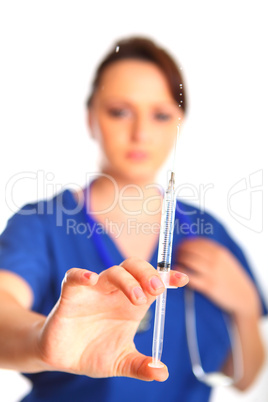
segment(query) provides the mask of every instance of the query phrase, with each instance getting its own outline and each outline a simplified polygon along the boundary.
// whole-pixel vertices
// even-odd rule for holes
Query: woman
[[[155,175],[174,145],[177,124],[183,121],[186,108],[185,90],[180,73],[170,56],[151,41],[141,38],[120,41],[99,67],[88,102],[88,121],[92,137],[101,145],[101,173],[87,188],[76,193],[65,191],[51,200],[26,206],[10,220],[1,238],[1,306],[1,366],[27,372],[33,383],[33,391],[24,401],[110,401],[159,400],[208,401],[211,388],[196,379],[192,371],[186,341],[183,290],[169,292],[166,320],[163,361],[168,365],[157,369],[149,366],[151,351],[153,306],[149,309],[156,296],[164,290],[163,283],[155,270],[161,207],[161,192],[155,183]],[[263,306],[243,253],[217,221],[194,207],[178,202],[174,235],[172,285],[179,287],[185,285],[190,277],[189,287],[196,291],[196,311],[199,334],[198,340],[204,368],[208,371],[223,371],[228,375],[232,375],[231,353],[221,310],[227,311],[237,324],[243,353],[244,371],[236,386],[242,390],[251,384],[262,363],[264,354],[258,330],[258,322]],[[203,234],[193,230],[201,219],[207,230]],[[167,366],[170,372],[169,380],[160,384],[151,380],[163,381],[168,378]]]

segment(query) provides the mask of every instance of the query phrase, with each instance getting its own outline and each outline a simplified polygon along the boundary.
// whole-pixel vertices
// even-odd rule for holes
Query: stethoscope
[[[224,312],[223,316],[228,334],[230,343],[233,361],[233,377],[230,377],[221,372],[205,372],[203,368],[199,351],[197,333],[195,309],[195,302],[194,291],[193,291],[186,287],[184,292],[185,304],[185,313],[186,334],[189,353],[193,372],[197,379],[211,387],[222,386],[231,386],[241,379],[243,374],[243,364],[241,344],[237,327],[230,317]]]
[[[186,335],[192,369],[193,373],[197,379],[211,387],[222,386],[229,386],[237,382],[243,376],[243,364],[241,344],[240,342],[238,330],[235,324],[227,314],[223,313],[223,315],[229,337],[233,361],[233,377],[230,377],[220,372],[205,372],[203,368],[199,351],[197,331],[195,309],[195,292],[186,286],[184,290],[185,310],[185,317]],[[93,230],[91,238],[99,256],[107,268],[114,265],[114,261],[109,254],[101,237]],[[84,189],[84,200],[83,211],[88,224],[92,227],[97,223],[90,214],[89,193],[93,182],[91,182],[88,187]],[[191,223],[187,214],[179,214],[180,223],[184,223],[191,224]],[[141,323],[142,330],[146,330],[149,326],[145,323]],[[196,235],[191,234],[191,238],[196,237]]]

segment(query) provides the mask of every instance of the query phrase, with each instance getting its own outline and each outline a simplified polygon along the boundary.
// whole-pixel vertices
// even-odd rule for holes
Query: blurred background
[[[117,38],[133,35],[146,35],[160,43],[172,53],[180,64],[187,84],[189,111],[180,142],[180,150],[176,168],[177,182],[183,189],[180,194],[183,199],[205,208],[222,221],[244,250],[255,272],[266,299],[268,292],[267,257],[267,215],[264,207],[267,196],[267,144],[268,74],[267,41],[268,33],[266,1],[227,0],[223,2],[208,1],[137,1],[127,2],[121,0],[92,2],[88,1],[50,0],[42,1],[30,0],[18,1],[0,1],[0,47],[1,51],[0,78],[0,131],[1,135],[0,182],[0,232],[4,229],[7,219],[20,207],[30,201],[50,197],[65,187],[73,188],[84,185],[88,179],[87,172],[97,172],[98,153],[96,146],[88,136],[85,120],[85,101],[95,67]],[[211,400],[215,402],[231,401],[268,402],[268,362],[250,390],[245,394],[229,389],[215,389]],[[0,369],[0,402],[18,402],[30,386],[19,374]],[[266,319],[260,325],[268,349],[268,327]],[[158,179],[163,182],[167,179],[164,169]]]

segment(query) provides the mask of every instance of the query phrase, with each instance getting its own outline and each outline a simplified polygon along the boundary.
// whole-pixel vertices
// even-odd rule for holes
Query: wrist
[[[247,302],[242,304],[241,306],[233,311],[233,315],[234,319],[238,320],[245,319],[252,321],[258,321],[261,315],[261,305],[260,300],[257,293],[254,289],[251,295],[247,298]]]
[[[45,316],[40,316],[36,321],[32,323],[32,327],[30,328],[28,340],[27,344],[28,348],[28,356],[30,356],[31,364],[31,372],[52,371],[56,369],[46,362],[42,353],[41,343],[41,339],[43,330],[45,324],[46,318]]]

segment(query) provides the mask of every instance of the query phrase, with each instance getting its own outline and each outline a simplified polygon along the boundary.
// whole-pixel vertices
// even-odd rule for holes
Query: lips
[[[128,160],[129,159],[135,161],[143,161],[147,159],[149,155],[148,154],[148,153],[144,151],[134,150],[136,151],[132,150],[134,151],[129,151],[126,155]]]

